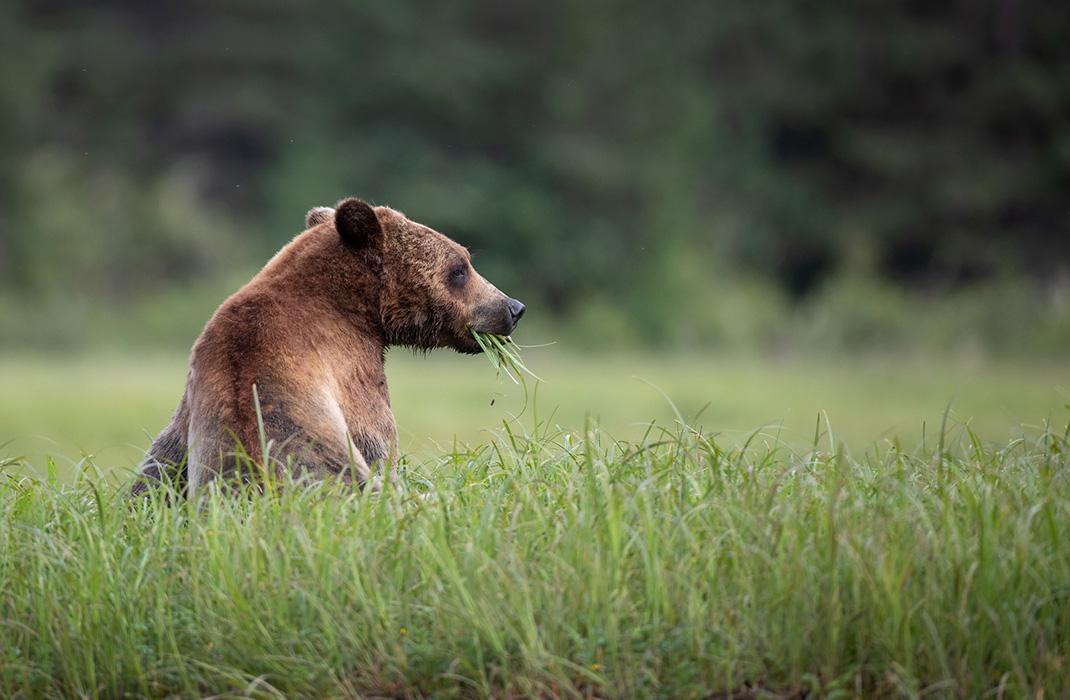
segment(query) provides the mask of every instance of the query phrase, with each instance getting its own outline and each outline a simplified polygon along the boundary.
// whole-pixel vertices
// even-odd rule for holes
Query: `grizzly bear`
[[[446,346],[470,355],[481,351],[471,331],[509,335],[525,311],[524,305],[500,292],[473,269],[468,251],[449,238],[390,209],[350,198],[332,208],[320,207],[308,212],[305,230],[279,251],[249,283],[218,307],[193,347],[185,390],[169,425],[154,439],[131,491],[136,496],[165,480],[190,493],[216,479],[249,481],[257,476],[280,477],[287,469],[297,479],[323,480],[338,476],[362,486],[395,469],[397,434],[384,368],[386,348],[399,345],[424,350]]]

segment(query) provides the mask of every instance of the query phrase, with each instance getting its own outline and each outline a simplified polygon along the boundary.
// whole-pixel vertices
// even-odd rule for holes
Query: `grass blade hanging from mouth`
[[[521,373],[526,373],[538,381],[542,380],[525,366],[520,357],[519,348],[509,336],[480,332],[470,329],[472,335],[488,358],[500,377],[504,374],[510,378],[515,384],[520,384],[518,377]]]

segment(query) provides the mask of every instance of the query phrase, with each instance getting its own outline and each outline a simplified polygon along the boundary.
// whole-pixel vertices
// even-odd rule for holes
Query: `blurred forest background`
[[[394,207],[473,248],[480,272],[530,307],[521,341],[567,340],[580,346],[846,351],[908,347],[1052,355],[1070,348],[1070,3],[1061,0],[687,1],[440,0],[434,3],[266,0],[103,0],[15,0],[0,8],[0,349],[77,349],[104,345],[188,347],[215,306],[301,228],[306,210],[351,195]]]

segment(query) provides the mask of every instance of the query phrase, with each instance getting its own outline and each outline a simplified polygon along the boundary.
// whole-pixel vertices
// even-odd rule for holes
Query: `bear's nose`
[[[514,325],[522,317],[525,311],[525,305],[518,301],[510,298],[508,302],[508,306]]]

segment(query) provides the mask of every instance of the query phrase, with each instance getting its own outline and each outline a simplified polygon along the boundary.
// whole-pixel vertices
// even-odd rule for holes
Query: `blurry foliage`
[[[579,336],[615,341],[702,344],[769,343],[789,314],[810,319],[848,345],[869,343],[907,311],[973,293],[979,309],[1009,284],[1018,290],[1010,325],[1032,318],[1057,339],[1069,322],[1062,298],[1070,257],[1070,5],[1052,0],[905,0],[877,3],[720,0],[713,2],[470,0],[377,3],[220,0],[216,2],[23,0],[0,6],[0,301],[25,308],[0,311],[0,334],[47,338],[13,320],[51,308],[141,308],[136,300],[216,285],[258,265],[300,228],[305,210],[352,195],[400,209],[471,246],[482,273],[550,319],[571,321]],[[886,301],[867,308],[851,287],[861,285]]]

